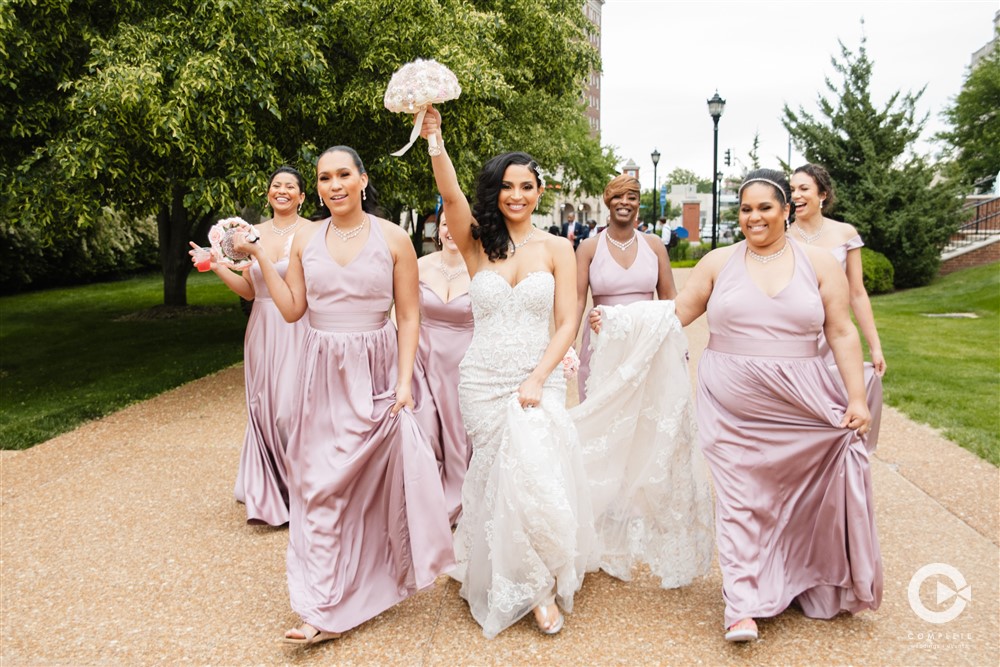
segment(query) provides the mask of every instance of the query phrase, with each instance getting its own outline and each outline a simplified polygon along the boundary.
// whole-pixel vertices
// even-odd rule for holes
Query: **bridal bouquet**
[[[572,345],[568,350],[562,361],[563,371],[565,379],[570,380],[576,376],[580,365],[580,358]]]
[[[241,218],[236,217],[219,220],[209,231],[208,236],[211,246],[219,262],[234,269],[241,270],[253,263],[253,259],[246,253],[236,251],[233,247],[236,234],[241,233],[246,234],[247,241],[251,243],[255,242],[260,238],[253,226]]]
[[[418,59],[405,65],[392,75],[384,97],[385,107],[392,112],[416,114],[414,125],[409,141],[401,150],[392,153],[393,156],[400,156],[406,153],[419,135],[425,112],[428,106],[458,98],[462,91],[455,74],[445,66],[432,59]],[[440,153],[435,136],[430,136],[428,152],[433,156]]]

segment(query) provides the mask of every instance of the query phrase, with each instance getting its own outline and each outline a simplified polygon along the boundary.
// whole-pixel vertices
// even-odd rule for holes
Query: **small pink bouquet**
[[[218,262],[234,269],[241,270],[251,265],[253,261],[249,254],[236,251],[233,246],[236,234],[240,233],[245,234],[248,242],[253,243],[260,239],[253,226],[238,216],[220,220],[209,230],[208,238]]]
[[[571,346],[562,360],[563,372],[566,380],[571,380],[576,376],[580,365],[580,359],[574,347]]]
[[[401,113],[417,114],[409,141],[404,147],[391,155],[400,156],[406,153],[419,135],[427,106],[459,98],[461,91],[461,87],[454,73],[446,66],[432,59],[425,60],[420,58],[401,67],[391,78],[384,96],[384,105],[389,111]],[[428,151],[432,156],[440,153],[435,135],[428,139],[429,147]]]

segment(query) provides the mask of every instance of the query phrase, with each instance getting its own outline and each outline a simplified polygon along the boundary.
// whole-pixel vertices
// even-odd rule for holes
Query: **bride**
[[[460,366],[459,405],[474,449],[462,493],[463,514],[455,533],[456,568],[451,575],[462,583],[460,592],[489,639],[532,611],[539,629],[549,635],[560,631],[564,620],[559,608],[571,612],[574,594],[580,588],[595,541],[586,480],[575,429],[565,407],[565,381],[560,363],[576,336],[576,274],[573,248],[567,240],[533,227],[531,218],[543,189],[536,162],[526,153],[503,153],[484,164],[478,179],[474,212],[469,206],[441,140],[439,111],[429,108],[420,133],[426,138],[436,134],[439,147],[431,150],[433,170],[453,237],[468,267],[475,325],[472,342]],[[550,318],[554,319],[555,330],[550,336]]]

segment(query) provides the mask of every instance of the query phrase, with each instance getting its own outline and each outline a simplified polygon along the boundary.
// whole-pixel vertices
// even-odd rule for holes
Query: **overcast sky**
[[[961,90],[973,52],[991,40],[1000,0],[956,0],[776,1],[607,0],[602,11],[602,143],[613,147],[620,157],[637,162],[644,189],[654,185],[650,152],[656,147],[662,155],[657,170],[658,181],[678,165],[708,179],[712,170],[712,121],[705,102],[717,90],[727,103],[719,125],[719,166],[724,173],[739,172],[738,164],[728,170],[722,163],[726,147],[744,162],[759,130],[761,166],[778,167],[778,158],[787,159],[788,136],[780,122],[783,104],[817,113],[817,95],[826,93],[825,78],[841,81],[831,65],[831,56],[840,54],[838,39],[854,52],[866,35],[868,55],[873,62],[872,92],[875,104],[882,107],[894,91],[916,91],[926,85],[919,108],[929,115],[924,134],[926,139],[944,127],[939,114]],[[934,152],[937,147],[925,141],[920,145],[923,152]],[[792,148],[792,166],[804,161]]]

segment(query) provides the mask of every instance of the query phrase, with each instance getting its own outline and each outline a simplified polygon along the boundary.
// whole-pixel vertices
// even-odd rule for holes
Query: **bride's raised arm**
[[[432,106],[427,109],[421,130],[421,136],[426,138],[433,134],[438,136],[437,147],[431,157],[432,167],[438,190],[441,195],[450,233],[467,263],[470,257],[479,254],[479,243],[472,237],[471,228],[473,223],[471,211],[468,201],[459,184],[455,170],[446,150],[441,132],[441,116],[439,111]]]

